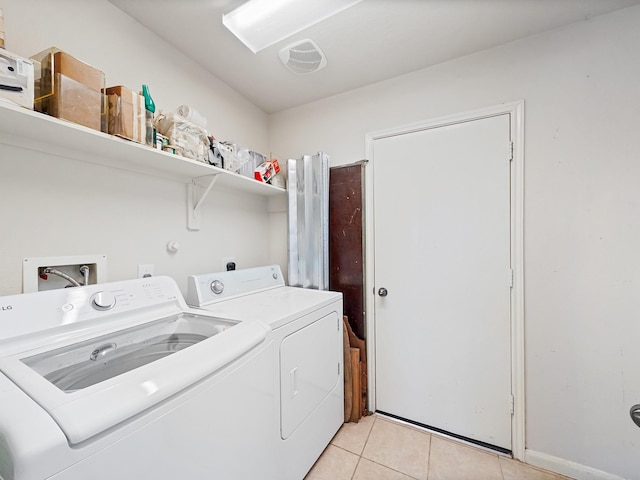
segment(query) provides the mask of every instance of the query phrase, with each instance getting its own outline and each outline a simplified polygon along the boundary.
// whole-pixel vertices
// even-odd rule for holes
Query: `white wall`
[[[22,258],[28,257],[97,254],[107,254],[108,281],[135,278],[137,264],[154,264],[156,274],[170,274],[185,291],[187,275],[222,269],[222,257],[235,256],[240,268],[266,264],[264,250],[269,251],[270,231],[267,200],[257,195],[237,194],[215,190],[203,204],[202,230],[195,232],[186,229],[186,188],[183,183],[173,182],[0,145],[0,215],[3,225],[0,235],[0,295],[20,293],[22,284]],[[268,152],[267,115],[229,87],[175,50],[105,0],[59,0],[52,2],[29,0],[3,0],[7,50],[28,57],[51,46],[55,46],[104,71],[109,85],[125,85],[135,90],[148,83],[157,108],[171,110],[182,104],[189,104],[209,118],[209,132],[222,140],[233,140],[258,151]],[[169,240],[177,240],[183,248],[172,256],[164,248]]]
[[[270,148],[278,158],[295,157],[306,151],[325,150],[336,166],[365,158],[365,133],[517,100],[525,99],[525,314],[526,336],[526,443],[532,462],[544,456],[549,466],[583,478],[609,478],[604,472],[626,478],[637,478],[640,467],[640,430],[629,419],[629,408],[640,401],[640,253],[640,151],[638,87],[640,83],[640,7],[636,6],[545,34],[496,48],[270,116]]]

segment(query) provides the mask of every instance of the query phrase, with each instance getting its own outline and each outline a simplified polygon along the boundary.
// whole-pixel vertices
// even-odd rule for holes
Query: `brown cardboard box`
[[[141,143],[145,143],[145,134],[146,130],[145,119],[144,97],[123,86],[114,86],[106,89],[105,92],[108,97],[108,133],[126,138]]]
[[[54,76],[54,94],[35,100],[35,106],[36,110],[58,118],[66,120],[100,131],[101,127],[103,106],[103,94],[99,91],[89,88],[85,85],[59,73]]]
[[[59,51],[54,54],[54,73],[59,73],[84,85],[100,93],[105,86],[105,76],[103,72],[85,63],[62,51]]]
[[[4,22],[4,16],[3,11],[4,10],[0,9],[0,48],[5,48],[5,41]]]
[[[61,74],[68,78],[80,83],[93,90],[100,92],[106,87],[105,80],[105,76],[103,72],[54,47],[52,47],[31,57],[41,64],[41,72],[40,79],[36,78],[36,96],[37,98],[53,94],[54,87],[54,75]]]

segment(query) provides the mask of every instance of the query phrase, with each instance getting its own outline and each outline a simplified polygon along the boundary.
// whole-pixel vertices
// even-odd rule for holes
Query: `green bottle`
[[[156,139],[155,129],[153,125],[153,121],[155,110],[155,104],[150,94],[149,89],[147,85],[142,85],[142,94],[145,100],[145,116],[146,132],[145,143],[150,146],[155,147],[155,143]]]

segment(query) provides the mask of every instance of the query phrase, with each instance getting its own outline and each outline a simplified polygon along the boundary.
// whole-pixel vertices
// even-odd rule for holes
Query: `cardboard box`
[[[34,105],[36,110],[47,114],[101,131],[107,131],[106,114],[107,110],[106,97],[102,93],[105,87],[105,76],[103,72],[75,58],[67,53],[53,47],[30,57],[40,64],[39,75],[36,75]]]
[[[145,143],[145,134],[146,130],[145,119],[145,110],[144,97],[129,89],[123,86],[110,87],[105,90],[108,100],[108,125],[107,132],[140,143]]]
[[[4,16],[3,11],[4,10],[0,9],[0,48],[5,48],[5,41],[4,22]]]
[[[60,74],[83,85],[92,90],[100,93],[106,88],[105,76],[103,72],[54,47],[52,47],[30,57],[41,64],[40,74],[36,79],[36,100],[49,95],[53,95],[56,89],[55,80],[55,75]]]
[[[93,90],[100,92],[105,88],[105,74],[101,71],[85,63],[62,51],[59,51],[53,54],[54,62],[54,73],[58,73],[83,84]]]
[[[0,99],[31,109],[34,107],[34,65],[32,61],[11,53],[3,49],[0,52]]]
[[[35,110],[100,131],[102,130],[103,101],[104,96],[100,91],[96,91],[77,81],[58,73],[54,77],[54,94],[35,99]]]
[[[266,183],[270,181],[280,170],[280,167],[277,159],[271,159],[266,161],[255,169],[254,173],[255,179],[261,182]]]

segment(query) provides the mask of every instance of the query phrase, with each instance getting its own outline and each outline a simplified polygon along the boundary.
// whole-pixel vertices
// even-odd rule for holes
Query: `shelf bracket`
[[[191,183],[187,184],[187,228],[190,230],[200,230],[201,226],[201,220],[200,209],[205,199],[218,179],[219,174],[217,174],[212,176],[210,182],[200,196],[199,194],[200,186],[196,183],[196,179],[192,179]]]

